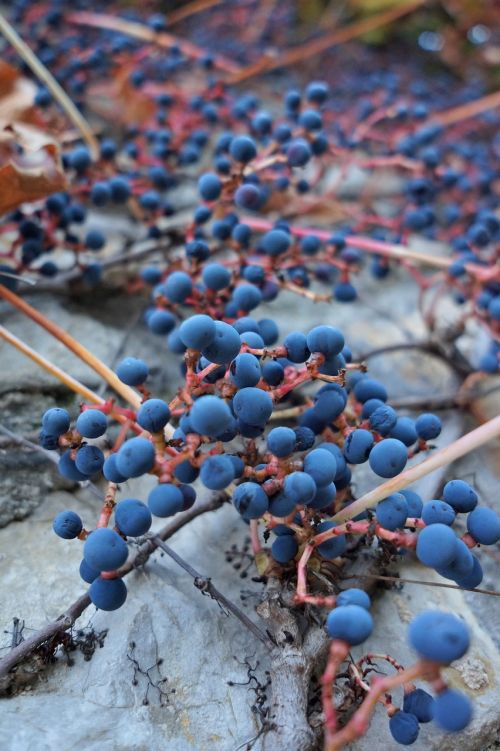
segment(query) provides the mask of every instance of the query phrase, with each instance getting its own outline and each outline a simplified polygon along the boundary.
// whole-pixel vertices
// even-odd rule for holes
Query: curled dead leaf
[[[17,122],[15,125],[3,125],[0,130],[0,214],[11,211],[23,203],[35,201],[55,192],[66,189],[66,180],[62,166],[58,145],[40,130]]]
[[[36,91],[36,86],[33,81],[20,76],[17,70],[4,61],[0,61],[0,110],[3,122],[15,122],[19,121],[30,122],[34,121],[36,114],[33,104]]]

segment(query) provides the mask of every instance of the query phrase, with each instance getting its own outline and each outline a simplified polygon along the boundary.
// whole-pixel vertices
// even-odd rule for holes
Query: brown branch
[[[15,666],[28,657],[43,644],[55,636],[69,629],[91,603],[89,596],[85,594],[80,597],[56,620],[35,633],[12,650],[7,656],[0,660],[0,679],[5,679],[8,674]],[[156,536],[157,540],[163,541],[171,537],[184,526],[200,515],[220,508],[227,499],[226,493],[217,493],[206,503],[195,506],[187,511],[179,514],[159,531]],[[139,547],[136,554],[118,571],[120,577],[124,577],[133,570],[145,564],[151,555],[159,547],[155,539],[149,539]],[[5,687],[0,683],[0,691]]]
[[[224,608],[231,612],[255,637],[261,641],[268,650],[273,649],[274,645],[266,634],[255,624],[250,620],[246,614],[216,588],[209,578],[205,577],[198,572],[178,554],[161,540],[158,536],[153,536],[152,541],[169,556],[194,579],[194,586],[198,588],[203,594],[207,594]]]
[[[346,26],[324,35],[317,39],[295,47],[287,51],[282,51],[274,58],[265,58],[260,62],[243,69],[231,77],[231,82],[239,82],[259,74],[298,63],[302,64],[305,59],[315,56],[335,45],[344,43],[364,34],[387,25],[401,17],[410,13],[425,4],[426,0],[414,0],[403,5],[399,4],[386,11]]]
[[[191,16],[204,11],[220,4],[223,0],[192,0],[194,1],[180,7],[173,11],[168,13],[167,20],[167,25],[171,26],[182,21]]]

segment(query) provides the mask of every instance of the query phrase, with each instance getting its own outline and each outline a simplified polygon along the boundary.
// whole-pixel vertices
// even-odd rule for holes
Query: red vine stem
[[[361,706],[352,716],[348,723],[338,732],[325,739],[325,751],[338,751],[366,733],[372,715],[376,705],[382,696],[398,686],[411,682],[418,678],[423,678],[428,681],[438,680],[440,667],[437,663],[420,660],[414,665],[391,676],[380,678],[375,678]]]
[[[388,258],[400,260],[405,259],[413,261],[419,264],[442,269],[448,269],[454,261],[449,259],[415,251],[402,245],[389,243],[364,236],[348,235],[344,238],[347,245],[371,254],[382,255]],[[331,231],[307,227],[292,226],[290,230],[291,234],[297,237],[312,235],[324,242],[328,243],[331,236]],[[472,263],[468,263],[464,266],[469,274],[485,280],[500,273],[498,269],[488,269]],[[265,232],[273,229],[273,223],[267,220],[248,216],[244,216],[240,221],[257,230]]]

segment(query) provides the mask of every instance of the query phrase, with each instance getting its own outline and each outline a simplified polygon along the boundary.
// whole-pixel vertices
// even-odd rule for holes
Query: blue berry
[[[112,611],[121,607],[125,602],[127,595],[126,585],[121,578],[109,579],[103,579],[99,576],[91,584],[89,591],[89,595],[92,602],[97,608],[106,611]]]
[[[369,462],[370,466],[375,473],[381,477],[387,478],[396,476],[403,470],[407,462],[408,456],[406,447],[401,441],[392,438],[388,438],[382,440],[373,447],[369,456]]]
[[[356,605],[344,605],[346,606],[338,607],[331,611],[327,619],[326,628],[329,637],[333,639],[339,639],[345,641],[352,646],[356,646],[364,641],[371,635],[373,628],[373,621],[369,612],[363,607]]]
[[[216,331],[215,323],[212,318],[206,315],[195,315],[185,320],[181,325],[179,329],[179,335],[185,346],[196,350],[200,350],[208,345],[214,339]]]
[[[287,350],[287,356],[290,361],[294,363],[303,363],[309,358],[310,352],[307,346],[307,341],[306,337],[302,332],[294,331],[287,335],[283,343]]]
[[[404,526],[408,515],[408,506],[405,498],[402,494],[397,492],[392,494],[377,504],[376,511],[377,520],[381,526],[388,530],[393,531]]]
[[[103,206],[107,204],[111,197],[111,190],[107,182],[101,181],[103,182],[97,182],[92,186],[90,196],[91,200],[94,205],[99,207]]]
[[[45,412],[42,418],[42,426],[46,433],[59,437],[68,431],[70,426],[70,418],[67,411],[61,408],[50,408]]]
[[[272,361],[265,362],[262,366],[262,376],[263,378],[269,386],[277,386],[283,381],[284,377],[284,368],[279,362],[271,360]],[[305,450],[303,449],[297,449],[300,450]]]
[[[233,464],[227,456],[209,456],[203,463],[201,468],[200,477],[203,484],[208,488],[212,490],[221,490],[229,485],[234,479],[234,473]]]
[[[85,244],[90,250],[95,251],[102,249],[106,243],[106,239],[104,234],[98,230],[90,230],[86,235],[85,240]]]
[[[368,594],[364,591],[358,588],[349,588],[342,591],[337,595],[337,606],[352,605],[357,605],[366,609],[368,611],[371,606],[371,600]]]
[[[469,513],[467,520],[467,528],[469,533],[478,543],[486,545],[494,545],[500,538],[500,517],[491,509],[484,507],[478,507]]]
[[[411,646],[418,652],[421,657],[443,664],[449,664],[463,656],[468,649],[470,642],[469,630],[463,621],[453,614],[435,610],[427,610],[422,612],[413,619],[409,626],[408,635]]]
[[[389,719],[389,725],[390,732],[395,741],[402,745],[411,745],[416,741],[419,733],[419,723],[417,717],[413,714],[403,711],[399,711]]]
[[[147,322],[148,327],[155,335],[163,335],[168,334],[175,328],[176,322],[176,318],[170,311],[158,309],[148,315]]]
[[[472,555],[473,561],[473,566],[472,570],[469,574],[462,576],[455,576],[453,577],[456,584],[465,589],[474,589],[480,585],[483,579],[483,571],[480,563],[476,556]]]
[[[84,146],[78,146],[73,149],[70,153],[68,159],[70,167],[74,169],[79,173],[83,173],[90,166],[91,162],[91,156],[89,150]]]
[[[332,559],[339,557],[345,552],[347,544],[346,537],[343,533],[342,535],[337,535],[317,546],[316,550],[323,558]],[[337,526],[334,522],[328,521],[322,521],[316,528],[316,534],[318,535],[336,527]]]
[[[470,723],[473,713],[472,705],[468,697],[463,693],[453,689],[446,689],[434,699],[433,714],[433,719],[440,728],[448,732],[457,732],[463,730]]]
[[[216,396],[207,395],[201,397],[195,401],[189,415],[191,424],[194,431],[202,435],[217,437],[225,432],[230,425],[232,417],[229,407],[224,400]]]
[[[164,286],[166,297],[171,301],[177,303],[183,303],[188,298],[192,291],[192,282],[190,276],[184,272],[180,271],[175,271],[168,276]]]
[[[240,353],[232,362],[229,369],[231,381],[240,389],[246,387],[256,386],[261,377],[261,369],[259,360],[253,355],[249,353]]]
[[[429,723],[433,718],[433,714],[434,698],[424,690],[417,687],[408,693],[405,693],[403,703],[403,711],[415,715],[419,723]]]
[[[138,500],[134,499],[126,499],[119,502],[115,510],[115,521],[121,533],[127,536],[136,537],[143,535],[149,530],[152,521],[150,511],[145,504]]]
[[[284,486],[284,494],[292,500],[296,504],[307,505],[312,501],[316,494],[317,490],[317,486],[312,477],[305,472],[296,471],[291,473],[285,477]]]
[[[62,455],[59,461],[58,466],[59,473],[64,477],[72,481],[77,482],[83,481],[88,479],[88,475],[78,470],[75,462],[71,455],[72,451],[68,448]]]
[[[181,489],[175,485],[167,483],[160,483],[150,493],[148,497],[148,505],[153,515],[160,517],[167,517],[176,514],[184,509],[184,498]]]
[[[429,525],[438,523],[452,526],[455,520],[455,511],[448,503],[437,500],[432,500],[424,503],[421,516],[426,525]]]
[[[267,422],[273,410],[273,402],[271,396],[266,392],[261,389],[253,387],[246,387],[237,391],[233,399],[233,407],[236,417],[249,425],[259,427],[263,427]]]
[[[116,369],[116,373],[119,379],[124,383],[130,386],[142,385],[147,378],[149,373],[149,369],[146,363],[142,360],[131,357],[128,357],[120,362]]]
[[[422,513],[423,505],[422,500],[418,494],[413,491],[405,489],[400,491],[405,498],[407,503],[408,509],[408,517],[413,518],[420,518]]]
[[[138,477],[151,471],[154,465],[155,459],[155,450],[153,445],[148,439],[137,437],[128,440],[122,445],[117,454],[116,463],[116,467],[120,474],[127,478]]]
[[[472,487],[462,480],[451,480],[444,486],[443,493],[443,499],[454,508],[457,513],[466,513],[471,511],[477,506],[478,500],[477,494]]]
[[[260,244],[263,250],[267,255],[274,256],[280,255],[286,252],[290,246],[291,242],[291,238],[288,233],[281,229],[274,229],[267,232],[262,236]]]
[[[325,103],[329,93],[329,88],[327,83],[320,81],[314,81],[309,83],[307,87],[305,92],[307,100],[316,104],[321,105]]]
[[[363,378],[354,386],[354,395],[358,401],[363,403],[370,399],[379,399],[383,402],[387,402],[388,395],[386,390],[382,383],[374,379],[367,378]]]
[[[288,163],[291,167],[301,167],[307,164],[307,162],[312,158],[312,151],[308,142],[302,138],[296,138],[289,143],[286,150],[286,154]]]
[[[222,188],[222,184],[220,178],[215,173],[205,173],[198,179],[198,190],[202,198],[207,201],[216,201],[220,196]]]
[[[291,428],[283,427],[278,427],[272,429],[268,435],[267,442],[267,447],[269,451],[279,458],[283,458],[288,456],[295,450],[296,437],[294,432]]]
[[[328,484],[318,487],[315,496],[308,504],[309,508],[320,510],[330,507],[334,502],[336,494],[336,485],[332,482]]]
[[[231,157],[235,160],[244,163],[248,163],[257,156],[257,150],[254,140],[247,136],[243,135],[241,136],[235,136],[230,143],[229,150]]]
[[[418,437],[414,422],[411,418],[403,416],[404,417],[398,417],[396,423],[392,428],[390,432],[390,437],[398,439],[408,447],[414,445],[418,438]]]
[[[90,584],[99,577],[100,572],[96,570],[89,566],[85,559],[82,559],[79,569],[79,573],[81,578],[86,582]]]
[[[305,129],[309,131],[315,131],[320,130],[323,126],[323,122],[320,114],[315,110],[304,110],[299,116],[298,121],[299,125]]]
[[[53,530],[58,536],[64,539],[74,539],[79,535],[83,528],[83,523],[79,515],[72,511],[68,510],[59,513],[55,518],[53,524]]]
[[[75,464],[78,471],[88,476],[94,475],[102,469],[104,462],[104,454],[98,447],[91,445],[83,445],[77,451],[75,459]]]
[[[312,477],[318,487],[329,485],[334,479],[336,472],[336,460],[332,453],[320,447],[312,450],[304,457],[304,471]]]
[[[388,405],[384,405],[376,408],[371,414],[369,418],[370,427],[381,435],[385,436],[389,435],[396,424],[397,420],[397,416],[395,410]]]
[[[170,418],[170,411],[168,406],[163,400],[157,399],[150,399],[143,402],[137,413],[136,422],[142,427],[152,433],[160,432],[165,426]]]
[[[273,542],[271,548],[271,553],[273,557],[278,563],[285,564],[291,561],[296,555],[298,551],[298,544],[294,534],[286,534],[277,537]]]
[[[106,528],[98,528],[89,535],[84,545],[84,558],[89,566],[99,571],[114,571],[124,564],[128,555],[128,548],[124,540],[113,530]]]
[[[369,457],[374,444],[374,440],[370,431],[360,428],[351,431],[345,441],[344,448],[344,454],[347,461],[352,464],[360,464],[366,461]]]
[[[269,513],[275,517],[282,518],[286,517],[294,511],[296,504],[292,498],[283,492],[280,492],[269,498]]]
[[[449,565],[456,555],[457,551],[457,539],[453,531],[447,526],[439,523],[428,526],[422,529],[418,536],[416,551],[418,559],[425,565],[435,568],[441,568]]]
[[[244,519],[248,520],[253,519],[257,519],[263,515],[268,510],[269,506],[268,498],[261,486],[251,482],[244,482],[236,488],[233,494],[233,502],[237,510]]]
[[[222,321],[215,321],[215,337],[202,351],[203,356],[211,362],[219,364],[228,364],[238,355],[241,345],[241,340],[236,330],[230,325]]]
[[[81,413],[77,419],[76,424],[76,430],[84,437],[94,439],[100,437],[106,432],[107,426],[107,420],[106,416],[102,411],[95,409],[88,409]]]
[[[125,482],[127,478],[120,473],[116,467],[116,454],[110,454],[105,460],[103,467],[103,474],[105,478],[110,482],[119,483]]]
[[[415,428],[419,437],[424,440],[430,440],[435,438],[440,434],[442,427],[441,420],[435,415],[430,413],[426,413],[419,416],[415,422]]]
[[[322,354],[327,358],[340,353],[345,344],[344,337],[341,331],[333,327],[326,325],[321,325],[315,327],[308,332],[306,339],[310,352],[318,352]]]
[[[110,179],[109,184],[112,199],[115,203],[122,204],[126,202],[131,195],[131,191],[129,182],[126,178],[119,176],[115,176]]]
[[[340,302],[351,302],[357,298],[357,294],[356,290],[353,285],[349,282],[338,282],[333,288],[333,297]]]

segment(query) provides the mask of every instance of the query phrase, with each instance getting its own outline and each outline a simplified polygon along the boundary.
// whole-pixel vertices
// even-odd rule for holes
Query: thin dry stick
[[[364,34],[387,25],[403,16],[408,14],[425,4],[427,0],[414,0],[404,5],[398,4],[389,10],[346,26],[324,35],[317,39],[291,49],[287,52],[283,51],[274,59],[265,59],[261,62],[244,69],[232,77],[232,81],[239,82],[259,74],[298,63],[302,63],[306,59],[317,55],[335,45],[344,43]]]
[[[142,23],[134,22],[106,14],[82,11],[66,14],[66,20],[70,23],[117,31],[123,34],[140,39],[146,43],[153,44],[163,48],[177,47],[187,56],[198,60],[204,58],[207,54],[205,50],[188,41],[164,32],[157,32]],[[213,60],[215,66],[232,75],[237,75],[241,68],[230,60],[220,55],[214,55]]]
[[[4,286],[0,284],[0,295],[15,307],[47,331],[94,370],[121,396],[137,410],[141,404],[141,397],[132,388],[121,382],[114,372],[68,333],[30,305],[24,300]]]
[[[0,678],[4,677],[18,664],[44,643],[71,627],[91,603],[89,596],[85,594],[79,598],[55,621],[49,624],[18,645],[6,656],[0,660]],[[160,530],[156,535],[161,541],[166,540],[195,518],[207,512],[218,509],[225,501],[227,496],[223,493],[218,493],[205,503],[194,507],[185,512],[178,514],[176,518]],[[131,571],[145,564],[150,556],[158,547],[152,539],[148,539],[139,549],[135,556],[118,572],[122,578]]]
[[[449,584],[442,582],[434,582],[410,579],[393,576],[387,576],[376,574],[353,574],[342,578],[345,579],[361,579],[368,578],[397,583],[404,583],[417,584],[434,587],[449,588],[464,591],[464,587],[454,584]],[[481,589],[476,588],[474,589],[468,589],[470,592],[500,597],[500,593],[493,590]]]
[[[153,536],[152,541],[168,555],[194,579],[194,584],[202,593],[206,593],[234,615],[249,630],[265,645],[267,649],[271,650],[274,646],[265,633],[254,623],[247,617],[245,613],[229,600],[214,586],[209,578],[204,577],[189,564],[171,548],[162,541],[158,536]]]
[[[194,1],[178,8],[178,9],[168,13],[167,20],[167,25],[171,26],[191,16],[211,8],[220,4],[223,0],[194,0]]]
[[[457,459],[475,450],[486,443],[500,436],[500,416],[497,416],[463,436],[449,445],[435,452],[425,460],[372,490],[342,510],[332,517],[333,521],[342,522],[352,519],[359,514],[372,507],[391,494],[404,488],[439,468],[451,463]]]
[[[81,395],[85,400],[95,404],[104,404],[106,401],[97,394],[34,350],[13,334],[3,326],[0,326],[0,337],[13,346],[32,360],[38,365],[63,383],[74,392]]]
[[[68,117],[81,134],[88,146],[93,159],[97,159],[99,152],[98,143],[89,125],[63,89],[50,72],[41,62],[2,14],[0,14],[0,30],[7,40],[33,72],[44,84],[58,102]]]
[[[500,106],[500,91],[495,92],[468,103],[437,113],[430,118],[431,121],[439,123],[444,126],[448,126],[475,116],[484,112]]]

